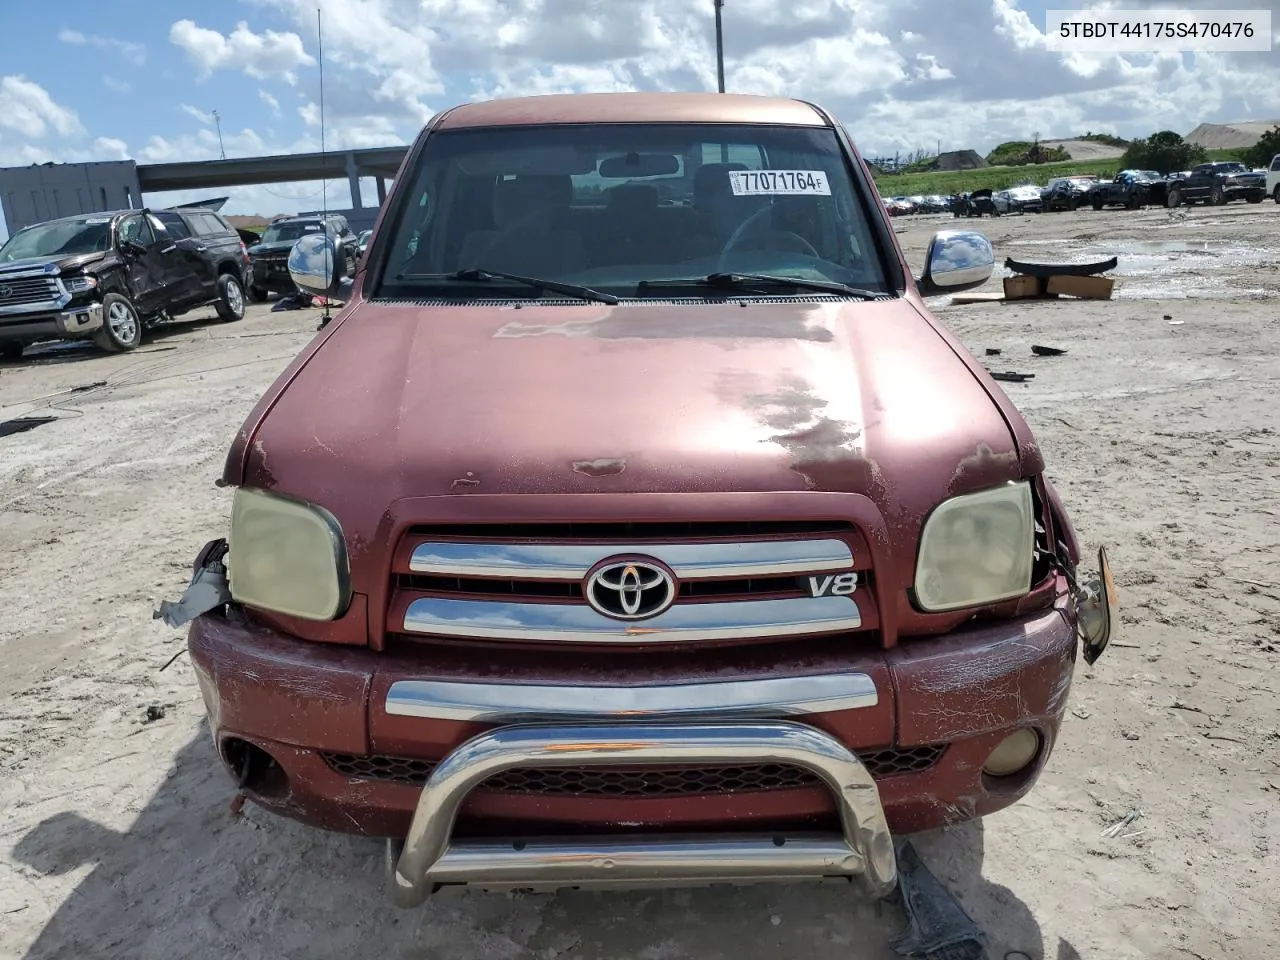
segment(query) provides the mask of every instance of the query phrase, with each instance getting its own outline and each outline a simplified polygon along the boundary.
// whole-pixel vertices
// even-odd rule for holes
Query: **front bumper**
[[[205,614],[192,622],[189,644],[218,752],[247,796],[272,811],[327,829],[406,840],[395,885],[409,902],[434,883],[472,882],[488,886],[672,881],[857,875],[876,888],[893,878],[883,865],[888,834],[916,832],[987,815],[1014,802],[1031,789],[1051,752],[1067,698],[1077,649],[1074,616],[1064,586],[1057,607],[1023,619],[968,627],[940,638],[911,638],[894,648],[811,656],[792,643],[775,645],[754,667],[726,667],[719,675],[653,672],[637,681],[633,659],[611,670],[562,670],[548,653],[540,670],[508,673],[491,652],[477,665],[474,654],[438,646],[431,656],[300,641],[244,619],[238,611]],[[723,777],[707,777],[694,789],[646,792],[652,774],[749,765],[802,768],[810,778],[744,788]],[[1028,766],[1006,778],[982,773],[987,757],[1011,732],[1024,728],[1037,732],[1041,748]],[[549,771],[593,768],[613,774],[612,783],[639,782],[639,791],[541,789]],[[502,770],[538,773],[516,788],[496,786]],[[924,757],[924,761],[884,766],[883,756]]]
[[[47,339],[73,339],[90,334],[100,329],[104,323],[101,303],[93,302],[71,307],[62,311],[9,315],[0,315],[0,340],[32,342]]]
[[[252,262],[249,273],[250,282],[252,286],[276,293],[291,293],[296,291],[296,286],[287,270],[287,260],[273,261],[259,261]]]
[[[420,797],[393,875],[395,902],[404,907],[421,903],[435,884],[480,883],[486,886],[661,884],[744,880],[861,877],[870,896],[883,897],[893,888],[897,876],[892,841],[872,776],[856,757],[831,736],[792,721],[725,724],[654,724],[636,722],[619,724],[505,726],[466,742],[436,769]],[[452,841],[452,829],[461,805],[476,787],[495,773],[523,767],[566,767],[676,763],[692,765],[727,761],[791,763],[815,773],[835,798],[842,829],[838,835],[799,837],[731,834],[707,837],[545,839],[536,842]]]

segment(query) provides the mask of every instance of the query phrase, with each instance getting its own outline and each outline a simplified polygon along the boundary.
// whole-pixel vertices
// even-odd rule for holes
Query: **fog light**
[[[1009,735],[994,748],[983,768],[986,774],[999,777],[1012,775],[1021,771],[1034,760],[1040,749],[1040,736],[1035,730],[1023,728]]]

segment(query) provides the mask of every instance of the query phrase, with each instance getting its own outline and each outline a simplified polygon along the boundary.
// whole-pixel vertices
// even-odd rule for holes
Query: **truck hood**
[[[370,538],[389,503],[407,497],[550,493],[838,491],[864,494],[877,502],[883,515],[912,524],[947,496],[1022,476],[1011,422],[994,398],[999,389],[907,300],[854,303],[794,300],[717,304],[430,306],[361,303],[335,322],[326,341],[282,376],[249,420],[228,462],[227,479],[320,503]]]
[[[107,257],[106,251],[85,254],[26,258],[19,260],[0,263],[0,274],[36,270],[51,265],[63,273],[78,271]]]
[[[260,243],[248,248],[249,256],[273,255],[290,252],[296,241],[280,241],[271,243]]]

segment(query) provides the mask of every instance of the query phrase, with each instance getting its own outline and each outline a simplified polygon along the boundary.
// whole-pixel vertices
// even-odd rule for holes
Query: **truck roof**
[[[456,129],[495,126],[608,123],[747,123],[821,127],[829,124],[814,106],[798,100],[750,95],[709,93],[627,93],[562,94],[503,99],[462,105],[449,110],[439,121],[437,129]]]

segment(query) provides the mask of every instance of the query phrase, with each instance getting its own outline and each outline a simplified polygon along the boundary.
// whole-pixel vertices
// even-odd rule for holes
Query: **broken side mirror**
[[[1081,639],[1084,659],[1090,665],[1097,661],[1107,647],[1115,630],[1115,622],[1117,607],[1117,593],[1105,547],[1100,547],[1098,555],[1098,578],[1079,585],[1076,598],[1077,606],[1077,629]]]
[[[132,256],[141,256],[147,254],[147,248],[140,243],[134,240],[125,239],[120,241],[118,245],[121,253]]]
[[[336,291],[341,279],[337,267],[337,248],[332,238],[324,234],[315,234],[301,237],[294,245],[288,257],[288,271],[295,285],[304,292],[317,296],[332,296]]]
[[[920,294],[924,296],[961,292],[980,286],[989,280],[994,270],[994,256],[991,244],[983,234],[974,231],[951,230],[937,232],[929,243],[925,268],[917,283]]]

